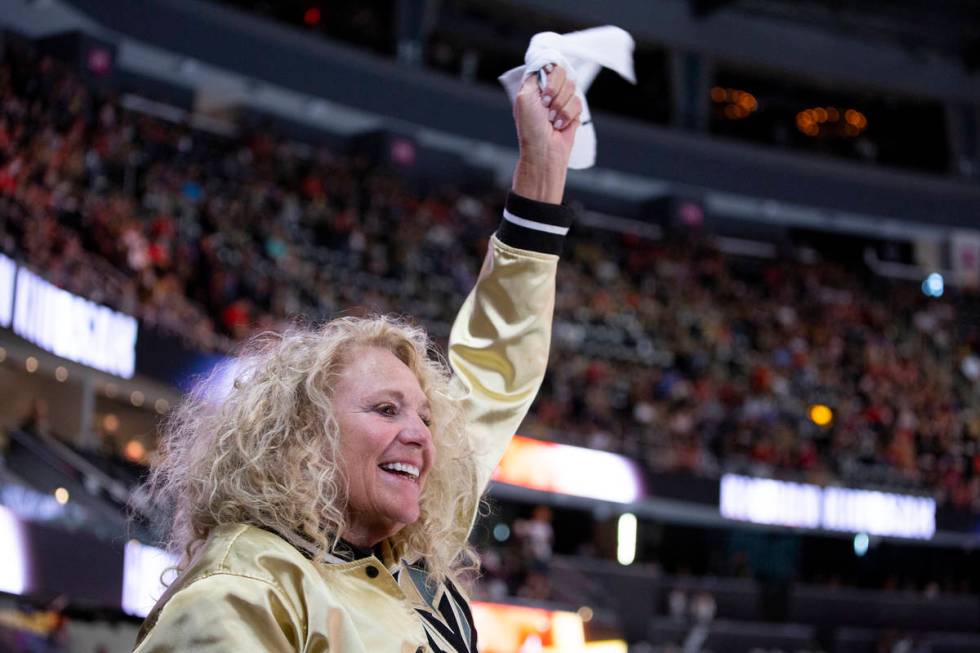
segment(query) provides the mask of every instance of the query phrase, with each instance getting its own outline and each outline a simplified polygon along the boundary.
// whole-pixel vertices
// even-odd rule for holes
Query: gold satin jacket
[[[444,594],[466,604],[456,588],[443,585],[432,595],[413,568],[400,566],[383,544],[381,555],[352,560],[313,561],[277,535],[247,524],[218,527],[189,565],[161,597],[142,625],[135,653],[261,651],[319,653],[424,653],[459,650],[424,621],[446,620],[437,607]],[[557,255],[572,215],[566,208],[532,202],[511,193],[501,226],[493,238],[478,280],[457,317],[450,336],[449,361],[464,389],[469,431],[477,452],[480,487],[485,487],[506,446],[531,405],[544,376],[550,345]],[[469,650],[471,638],[468,610],[454,601],[453,608]]]

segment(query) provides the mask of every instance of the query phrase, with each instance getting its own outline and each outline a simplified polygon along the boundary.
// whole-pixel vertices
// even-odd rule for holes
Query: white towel
[[[576,84],[576,93],[582,102],[581,125],[577,131],[569,161],[569,169],[584,169],[595,165],[596,139],[585,94],[601,67],[610,68],[632,83],[636,83],[633,62],[634,41],[626,31],[614,26],[604,26],[565,34],[546,32],[536,34],[531,40],[525,56],[525,65],[514,68],[501,75],[499,79],[513,103],[524,80],[551,62],[563,67],[567,74]]]

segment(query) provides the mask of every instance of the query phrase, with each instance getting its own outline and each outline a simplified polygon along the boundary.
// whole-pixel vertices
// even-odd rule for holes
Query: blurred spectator
[[[547,573],[551,559],[554,534],[551,522],[552,518],[551,510],[546,506],[540,505],[535,507],[530,519],[517,519],[514,524],[514,534],[519,538],[525,558],[532,568]]]
[[[714,619],[717,609],[717,605],[713,595],[710,592],[702,591],[695,594],[691,601],[690,610],[690,614],[693,621],[700,624],[708,624]]]
[[[667,614],[672,618],[676,620],[685,620],[688,614],[688,597],[686,591],[676,587],[669,592],[667,599]]]

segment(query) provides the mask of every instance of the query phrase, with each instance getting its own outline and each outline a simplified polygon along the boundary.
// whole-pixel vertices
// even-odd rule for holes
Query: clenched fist
[[[575,83],[568,79],[563,68],[549,64],[545,69],[548,78],[544,89],[540,88],[537,75],[532,75],[525,80],[518,94],[514,107],[514,115],[520,150],[520,156],[514,176],[513,189],[518,194],[533,200],[560,204],[563,194],[569,157],[583,104],[575,94]]]

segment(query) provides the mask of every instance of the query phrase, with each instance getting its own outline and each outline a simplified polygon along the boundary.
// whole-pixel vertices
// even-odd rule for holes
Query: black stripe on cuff
[[[574,210],[566,206],[537,201],[509,192],[506,203],[506,210],[514,216],[527,220],[554,226],[568,228],[572,223],[575,215]],[[552,254],[560,254],[565,236],[520,226],[503,218],[497,232],[497,238],[506,244],[518,248]]]

